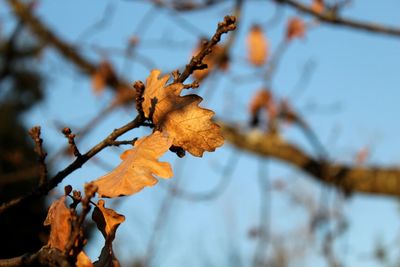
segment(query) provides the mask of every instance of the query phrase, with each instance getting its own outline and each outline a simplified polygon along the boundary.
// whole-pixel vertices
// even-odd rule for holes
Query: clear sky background
[[[272,90],[278,98],[289,98],[292,104],[306,119],[327,149],[331,158],[339,162],[353,162],[358,151],[365,147],[370,149],[369,165],[397,166],[400,162],[400,125],[399,121],[400,79],[400,39],[322,24],[308,30],[304,39],[293,41],[284,54],[272,83]],[[240,158],[228,167],[234,170],[229,184],[219,197],[211,201],[195,202],[178,199],[171,200],[170,211],[163,216],[162,230],[157,237],[153,266],[230,266],[226,257],[231,250],[240,255],[246,267],[251,263],[256,241],[249,238],[248,231],[258,226],[260,196],[258,174],[261,160],[255,156],[236,150],[228,144],[200,159],[189,156],[179,160],[171,153],[164,158],[175,163],[175,177],[152,188],[147,188],[133,196],[109,202],[115,209],[126,216],[126,222],[121,225],[116,238],[116,252],[125,263],[134,257],[144,257],[159,212],[169,187],[175,184],[189,192],[207,192],[220,183],[223,166],[229,164],[233,154]],[[157,9],[145,1],[75,1],[41,0],[35,13],[61,37],[78,46],[81,53],[96,62],[106,59],[111,61],[120,75],[130,82],[137,80],[144,81],[152,68],[157,68],[167,73],[187,63],[199,37],[212,35],[219,20],[232,11],[233,1],[204,11],[179,14],[163,9]],[[47,99],[24,118],[29,126],[41,125],[47,150],[51,156],[66,143],[55,125],[70,126],[73,130],[82,127],[112,100],[112,94],[108,92],[100,96],[94,96],[88,79],[51,49],[47,51],[37,65],[47,76]],[[336,243],[335,249],[345,266],[382,266],[369,256],[377,241],[390,246],[395,253],[399,246],[399,204],[394,198],[355,194],[341,204],[343,212],[349,223],[349,228]],[[265,24],[274,15],[275,7],[270,1],[249,1],[245,5],[237,39],[233,48],[231,70],[215,81],[206,81],[198,91],[205,99],[201,105],[213,109],[218,116],[245,126],[248,120],[248,103],[254,92],[262,86],[262,79],[256,78],[238,81],[239,77],[251,77],[256,70],[246,62],[245,35],[254,23]],[[270,179],[284,181],[290,190],[310,199],[323,209],[333,206],[339,198],[333,189],[323,188],[309,177],[284,164],[274,161],[262,162]],[[307,216],[303,208],[283,193],[273,192],[271,198],[270,229],[276,236],[285,235],[289,242],[310,245],[300,237],[299,229],[305,225]],[[370,0],[357,0],[342,12],[344,16],[400,27],[400,2],[395,0],[374,1]],[[77,188],[109,171],[118,164],[120,149],[109,149],[100,154],[97,161],[90,162],[67,178],[64,182]],[[135,109],[125,108],[108,116],[82,140],[77,139],[81,151],[85,151],[100,141],[113,129],[123,125],[135,116]],[[327,266],[320,254],[320,236],[333,225],[329,224],[316,232],[316,242],[293,262],[293,266]],[[287,18],[296,14],[291,8],[285,8],[278,22],[265,29],[273,53],[283,37]],[[126,57],[124,50],[131,36],[139,36],[138,54],[148,59],[145,64]],[[288,127],[283,130],[284,138],[311,152],[312,148],[297,129]],[[94,259],[99,255],[103,239],[99,232],[94,240],[89,242],[88,253]],[[314,66],[309,79],[300,90],[296,87],[306,64]],[[55,172],[66,166],[72,158],[59,159],[53,168]],[[93,23],[102,18],[106,19],[104,26],[96,31],[88,31]],[[147,131],[137,130],[127,137],[142,136]],[[183,19],[193,26],[184,28],[179,26]],[[6,30],[11,28],[12,21],[3,21]],[[93,52],[93,47],[106,49],[101,53]],[[1,13],[9,12],[1,2]],[[62,186],[53,196],[61,194]],[[311,24],[311,17],[304,17]]]

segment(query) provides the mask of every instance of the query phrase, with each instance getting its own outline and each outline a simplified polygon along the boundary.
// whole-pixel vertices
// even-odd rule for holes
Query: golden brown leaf
[[[140,139],[135,143],[135,147],[121,154],[122,163],[109,173],[101,177],[92,183],[98,186],[98,194],[103,197],[115,197],[133,194],[141,190],[146,186],[154,186],[158,181],[153,175],[156,175],[162,178],[169,178],[173,176],[173,173],[170,164],[166,162],[159,162],[158,160],[169,148],[172,144],[172,138],[166,136],[160,132],[158,130],[149,136]]]
[[[268,55],[268,42],[263,32],[261,27],[257,25],[254,25],[251,29],[247,37],[247,41],[248,59],[250,62],[256,66],[260,66],[264,64],[266,62]]]
[[[324,9],[325,9],[324,5],[324,1],[322,0],[313,0],[313,2],[311,6],[311,8],[314,12],[319,13],[323,13]]]
[[[268,106],[272,100],[272,94],[270,90],[262,89],[258,91],[257,91],[255,95],[253,97],[250,103],[250,105],[249,107],[251,115],[253,115],[257,114],[260,110],[264,108],[268,108]]]
[[[95,93],[99,94],[103,92],[105,87],[108,83],[112,83],[116,81],[116,75],[110,62],[106,61],[102,61],[96,71],[93,73],[92,78],[92,87]]]
[[[71,213],[65,204],[65,196],[62,196],[61,198],[53,202],[49,209],[47,216],[44,222],[44,225],[51,225],[50,235],[49,239],[48,244],[51,248],[56,248],[63,251],[70,237],[71,229],[71,223],[70,225],[71,217]]]
[[[78,255],[75,263],[77,267],[93,267],[93,265],[90,259],[85,253],[84,251],[81,251]]]
[[[200,96],[193,94],[182,96],[180,94],[184,87],[182,83],[177,83],[164,87],[169,78],[167,75],[158,80],[160,70],[153,70],[146,81],[146,87],[144,95],[143,108],[146,117],[151,117],[156,126],[173,138],[173,144],[184,149],[195,156],[201,157],[205,151],[213,151],[223,144],[224,140],[220,132],[220,127],[211,121],[214,112],[210,110],[202,108],[198,106],[202,99]]]
[[[111,241],[115,238],[115,233],[118,227],[121,223],[125,221],[125,216],[119,214],[112,209],[108,208],[105,208],[104,204],[104,200],[99,200],[97,206],[94,210],[92,214],[92,219],[95,221],[98,228],[102,233],[105,239]]]
[[[286,37],[289,41],[295,38],[300,38],[304,37],[306,27],[304,22],[301,18],[295,17],[294,17],[289,20],[287,27]]]
[[[114,254],[112,247],[112,242],[115,237],[116,231],[120,224],[125,221],[125,217],[122,215],[109,208],[105,208],[104,204],[104,200],[99,200],[97,206],[94,210],[92,214],[92,218],[95,222],[98,228],[102,233],[105,239],[105,244],[102,250],[100,255],[99,260],[94,263],[94,266],[109,266],[116,267],[120,266],[120,265]]]

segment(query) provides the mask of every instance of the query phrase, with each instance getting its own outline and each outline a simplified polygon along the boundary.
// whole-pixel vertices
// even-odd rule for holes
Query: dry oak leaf
[[[320,14],[323,13],[324,9],[325,9],[324,5],[324,1],[322,0],[313,0],[313,2],[311,6],[311,10],[315,12]]]
[[[194,156],[201,157],[205,151],[215,151],[216,148],[223,145],[224,140],[221,134],[220,127],[211,120],[214,114],[211,110],[205,109],[198,106],[202,99],[200,96],[193,94],[183,96],[179,96],[184,88],[182,83],[175,83],[165,87],[169,78],[168,74],[159,80],[160,70],[153,70],[146,81],[146,88],[144,94],[143,109],[146,117],[151,118],[157,128],[169,134],[173,139],[173,145],[183,148]]]
[[[121,154],[120,158],[123,160],[121,164],[117,166],[114,170],[92,182],[98,186],[98,194],[102,197],[107,197],[111,198],[121,196],[133,194],[140,191],[146,186],[153,186],[159,181],[153,176],[156,175],[162,178],[171,178],[173,175],[172,169],[169,163],[165,162],[159,162],[158,160],[169,148],[172,144],[172,138],[158,131],[157,131],[150,135],[137,140],[133,149],[128,150]]]
[[[253,64],[256,66],[260,66],[262,65],[266,62],[268,55],[268,46],[269,48],[268,42],[263,32],[261,27],[258,25],[254,25],[249,32],[246,39],[248,54],[248,60]]]
[[[268,107],[273,101],[273,97],[271,91],[267,89],[262,89],[258,91],[254,94],[254,95],[250,102],[249,109],[249,110],[252,116],[258,113],[262,108],[268,109]]]
[[[304,37],[306,27],[304,21],[300,18],[296,17],[292,17],[288,22],[286,34],[286,39],[289,41],[295,38],[300,38]]]
[[[94,266],[109,266],[116,267],[120,265],[114,254],[112,247],[112,242],[115,237],[116,231],[120,224],[125,221],[125,217],[122,215],[109,208],[105,208],[104,204],[104,200],[99,200],[97,206],[94,210],[92,214],[92,219],[96,224],[98,228],[102,233],[105,239],[105,244],[102,250],[100,255],[99,260],[94,263]]]
[[[51,248],[56,248],[64,252],[65,247],[69,240],[71,232],[71,223],[70,225],[71,217],[71,212],[65,204],[65,200],[66,196],[62,196],[61,198],[53,202],[50,207],[46,218],[43,225],[51,225],[50,235],[49,239],[48,244]]]
[[[112,209],[108,208],[105,208],[104,204],[104,200],[99,200],[96,207],[93,212],[92,214],[92,218],[95,222],[98,228],[102,233],[105,239],[110,242],[114,240],[116,231],[118,227],[121,223],[125,221],[125,216],[119,214]]]
[[[93,267],[93,265],[90,259],[83,250],[78,254],[75,265],[78,267]]]
[[[117,79],[116,75],[110,62],[105,60],[100,63],[100,64],[96,70],[92,75],[91,80],[92,78],[92,87],[94,91],[95,94],[99,94],[102,93],[106,85],[110,83],[115,83]]]

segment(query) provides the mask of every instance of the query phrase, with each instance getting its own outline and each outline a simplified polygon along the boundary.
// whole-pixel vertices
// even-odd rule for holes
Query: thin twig
[[[77,255],[81,252],[84,245],[84,241],[83,224],[86,217],[90,210],[90,204],[93,203],[90,199],[94,197],[98,187],[92,184],[87,184],[85,187],[85,197],[81,199],[80,204],[81,202],[82,208],[80,215],[72,221],[72,231],[68,242],[65,247],[64,251],[64,255],[68,256],[68,257],[72,258],[72,262],[76,262]]]
[[[392,36],[396,37],[400,37],[400,28],[392,27],[375,23],[354,20],[341,17],[335,12],[324,12],[320,13],[313,10],[310,6],[303,4],[298,1],[294,0],[271,0],[279,4],[286,4],[290,6],[295,8],[300,11],[313,16],[319,19],[320,21],[334,25],[342,26],[350,28],[379,34],[383,34]]]
[[[48,173],[47,166],[45,161],[47,154],[43,149],[43,140],[40,135],[41,135],[41,128],[38,126],[34,126],[36,127],[31,128],[29,132],[29,134],[35,143],[35,151],[38,155],[38,160],[40,167],[39,186],[43,185],[46,182]]]
[[[76,157],[80,157],[82,156],[77,147],[76,142],[75,144],[75,139],[76,135],[72,133],[71,129],[67,127],[66,127],[61,131],[68,140],[70,150],[73,154]]]
[[[176,83],[182,83],[196,70],[203,69],[208,66],[204,64],[203,61],[206,56],[211,53],[213,47],[220,41],[223,34],[236,29],[236,18],[233,16],[225,16],[224,21],[219,23],[216,32],[213,36],[209,41],[205,41],[203,47],[196,56],[192,57],[192,58],[189,64],[187,64],[182,74],[178,78],[173,81]]]
[[[80,157],[76,158],[71,164],[51,178],[49,181],[40,186],[35,190],[22,196],[18,197],[7,202],[1,204],[0,209],[0,214],[10,208],[39,196],[45,195],[59,184],[65,178],[79,168],[81,168],[87,161],[105,148],[112,145],[113,142],[120,136],[132,129],[137,128],[141,126],[143,122],[143,118],[137,116],[134,120],[119,128],[114,130],[104,139],[99,143],[93,147]]]

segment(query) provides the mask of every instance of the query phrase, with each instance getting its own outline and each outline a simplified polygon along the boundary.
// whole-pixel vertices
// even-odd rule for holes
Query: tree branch
[[[241,149],[261,156],[274,158],[294,166],[306,173],[318,181],[334,186],[343,190],[347,193],[356,192],[381,195],[400,196],[400,168],[364,167],[339,164],[314,158],[306,153],[296,146],[281,140],[267,137],[269,135],[255,135],[248,132],[242,131],[238,127],[226,122],[216,121],[221,127],[224,138],[233,145]]]
[[[9,259],[0,259],[0,267],[9,267],[30,266],[52,266],[69,267],[72,265],[68,261],[67,257],[58,249],[52,248],[42,247],[38,252],[31,254],[25,254],[21,256]]]
[[[313,16],[317,18],[321,21],[330,24],[342,26],[364,31],[388,35],[396,37],[400,37],[400,28],[397,28],[379,24],[351,19],[341,17],[336,13],[331,11],[319,13],[311,9],[311,7],[307,5],[301,3],[296,0],[272,0],[279,4],[285,4],[290,6],[302,12]]]
[[[0,214],[1,214],[8,209],[21,203],[39,196],[45,195],[51,190],[57,186],[63,179],[86,163],[87,161],[108,146],[112,146],[117,138],[125,133],[130,130],[141,126],[143,122],[143,117],[137,116],[134,120],[119,128],[115,130],[110,134],[102,141],[93,147],[88,151],[84,154],[78,157],[68,166],[63,170],[59,172],[54,176],[47,182],[41,185],[35,190],[25,195],[11,200],[5,203],[2,203],[0,207]]]
[[[220,41],[223,34],[236,29],[236,18],[233,16],[225,16],[224,21],[219,23],[216,31],[211,40],[204,42],[203,47],[197,55],[192,58],[189,64],[187,64],[182,74],[176,79],[173,81],[178,83],[182,83],[196,70],[207,68],[207,65],[203,63],[203,59],[212,52],[212,48]]]
[[[15,14],[43,43],[48,44],[54,47],[66,60],[71,62],[80,68],[79,69],[85,73],[90,75],[96,72],[98,68],[96,64],[92,62],[80,54],[73,45],[71,45],[67,42],[58,36],[53,32],[45,26],[45,24],[41,22],[39,18],[35,17],[31,12],[28,5],[24,4],[18,0],[7,0],[9,5]],[[124,81],[120,79],[117,79],[108,85],[117,90],[120,88],[129,88],[130,86]]]

